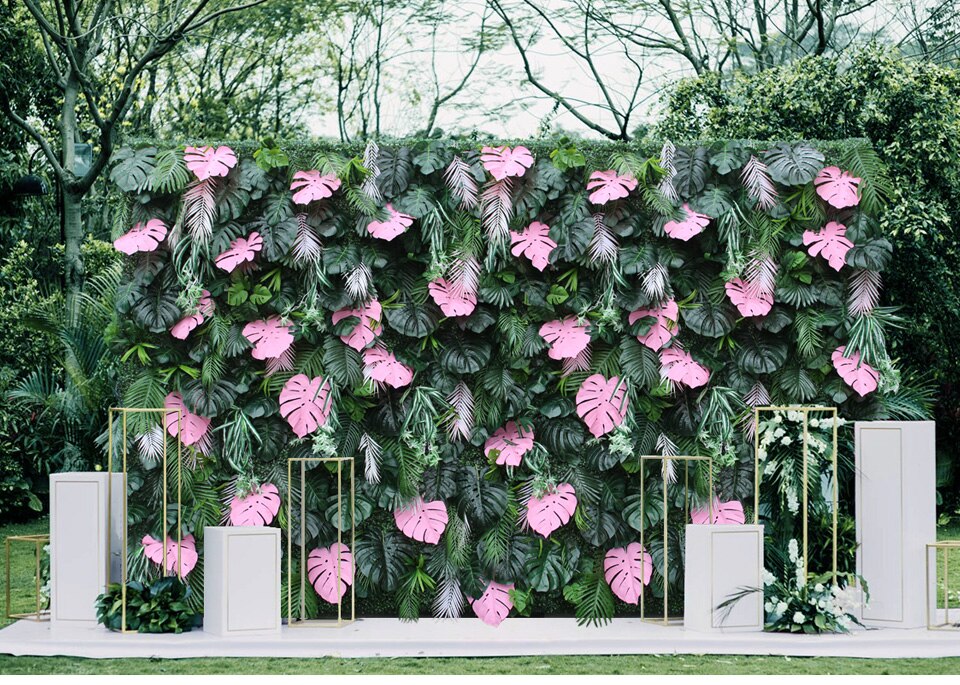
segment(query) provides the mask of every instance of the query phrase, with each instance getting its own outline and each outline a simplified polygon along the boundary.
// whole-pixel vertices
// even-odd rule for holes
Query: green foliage
[[[165,577],[146,584],[138,582],[128,582],[126,588],[126,629],[144,633],[178,633],[187,632],[200,625],[201,615],[190,607],[192,592],[191,587],[175,577]],[[98,596],[96,604],[98,622],[114,632],[123,629],[124,607],[122,586],[118,583],[111,583],[106,592]]]

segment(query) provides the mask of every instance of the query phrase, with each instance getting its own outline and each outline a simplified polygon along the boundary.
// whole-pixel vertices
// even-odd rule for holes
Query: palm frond
[[[377,204],[381,203],[383,198],[377,182],[380,172],[378,161],[380,153],[379,145],[373,140],[369,140],[366,145],[363,156],[363,165],[368,173],[364,180],[360,190],[364,194],[371,200]]]
[[[679,196],[673,183],[673,179],[676,174],[676,169],[674,164],[674,160],[676,149],[672,142],[667,141],[662,145],[659,161],[660,167],[666,172],[660,183],[658,189],[661,195],[674,203],[679,202]]]
[[[198,245],[206,245],[212,235],[212,230],[216,207],[215,197],[216,185],[216,179],[212,177],[207,179],[197,181],[188,186],[183,195],[183,220],[189,234]]]
[[[462,208],[471,209],[478,205],[478,185],[471,172],[470,167],[461,157],[455,156],[444,172],[444,179],[453,196],[457,198]]]
[[[881,286],[881,275],[878,271],[864,270],[858,270],[853,273],[848,282],[848,309],[850,313],[856,316],[867,314],[873,310],[879,303]]]
[[[364,455],[364,474],[365,480],[369,483],[380,483],[380,466],[382,455],[382,449],[375,439],[367,433],[363,433],[359,442],[359,451]]]
[[[758,207],[763,210],[768,210],[775,206],[779,195],[769,174],[768,167],[755,156],[751,156],[741,172],[741,180],[747,191],[748,196],[756,202]]]
[[[319,237],[307,221],[307,215],[299,212],[296,216],[297,222],[297,231],[293,246],[292,254],[296,262],[311,262],[315,263],[319,261],[322,255],[323,246]]]
[[[482,222],[490,241],[497,245],[504,245],[508,243],[509,235],[509,223],[512,213],[512,193],[511,178],[507,177],[499,181],[491,181],[484,190],[481,199],[481,210]]]
[[[746,292],[753,297],[772,294],[775,289],[777,272],[779,268],[777,264],[769,255],[754,255],[747,264],[744,274],[747,287]]]
[[[475,296],[478,292],[482,266],[478,260],[472,255],[468,255],[455,258],[450,266],[448,274],[451,291],[456,297]]]
[[[594,262],[609,264],[614,263],[618,257],[619,247],[617,240],[613,233],[605,221],[603,213],[597,213],[593,215],[594,221],[594,231],[593,236],[589,245],[589,255]]]
[[[665,298],[667,285],[669,281],[669,276],[666,265],[659,261],[645,273],[642,279],[642,286],[646,295],[653,300],[659,302]]]
[[[463,381],[459,381],[452,392],[446,399],[451,407],[451,412],[447,415],[446,426],[447,433],[452,441],[469,440],[474,424],[474,398],[469,386]]]
[[[372,275],[368,267],[362,262],[360,262],[344,276],[344,287],[349,296],[355,301],[363,301],[367,299],[370,294],[370,288],[372,284]]]

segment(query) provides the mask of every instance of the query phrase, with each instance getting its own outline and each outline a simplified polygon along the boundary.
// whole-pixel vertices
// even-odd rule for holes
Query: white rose
[[[799,611],[794,614],[792,619],[794,623],[801,624],[805,622],[805,616]]]

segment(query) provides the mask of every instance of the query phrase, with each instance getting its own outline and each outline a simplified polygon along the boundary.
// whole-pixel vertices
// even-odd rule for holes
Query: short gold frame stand
[[[355,463],[351,457],[292,457],[287,459],[287,618],[288,627],[306,627],[310,626],[338,628],[353,623],[356,619],[355,583],[350,583],[350,618],[343,617],[343,596],[337,600],[337,619],[306,619],[305,595],[306,591],[306,547],[305,542],[306,500],[304,493],[307,467],[308,463],[325,464],[336,463],[338,517],[337,534],[338,553],[337,566],[337,588],[341,583],[341,560],[339,554],[343,544],[344,518],[343,506],[345,466],[349,464],[350,552],[355,553]],[[294,619],[292,596],[292,567],[293,547],[292,543],[293,503],[293,463],[299,464],[300,500],[299,514],[300,528],[300,574],[300,604],[298,617]]]
[[[960,551],[960,540],[945,540],[926,544],[926,579],[927,601],[927,630],[960,630],[960,616],[951,623],[950,616],[950,599],[949,562],[951,552]],[[941,551],[943,559],[943,584],[944,620],[940,623],[938,614],[941,608],[937,606],[939,599],[939,591],[935,589],[933,598],[930,596],[931,580],[936,589],[936,581],[939,576],[939,559]],[[931,569],[931,554],[933,558],[933,568]],[[953,608],[960,614],[960,607]],[[931,579],[931,570],[935,573]]]
[[[684,462],[684,502],[685,520],[689,519],[689,467],[691,462],[707,462],[709,476],[708,520],[713,520],[713,462],[710,456],[677,456],[643,455],[640,459],[641,518],[645,515],[645,472],[643,461],[662,461],[663,487],[663,581],[664,586],[663,607],[663,614],[661,618],[647,618],[645,611],[645,589],[641,586],[640,601],[641,621],[665,625],[682,625],[682,617],[669,617],[669,550],[668,535],[669,503],[667,470],[669,462],[674,461]],[[644,553],[648,553],[645,543],[644,528],[641,521],[640,543]]]
[[[837,584],[838,565],[838,412],[836,407],[816,406],[798,406],[762,406],[754,408],[755,467],[754,478],[754,524],[759,525],[760,486],[762,475],[760,464],[760,412],[767,412],[799,412],[803,414],[802,464],[802,507],[803,513],[802,532],[804,577],[809,578],[808,530],[809,524],[808,496],[809,484],[808,472],[809,462],[809,413],[821,413],[830,415],[832,419],[832,567],[833,584]]]
[[[50,610],[42,608],[41,589],[41,575],[43,547],[49,543],[49,535],[20,535],[8,536],[5,541],[5,614],[7,619],[25,619],[38,622],[50,619]],[[11,544],[15,542],[34,544],[35,550],[35,612],[12,613],[11,590]]]
[[[161,523],[163,539],[161,574],[167,576],[167,542],[166,527],[168,508],[167,502],[168,480],[167,415],[176,414],[177,439],[177,550],[182,549],[181,516],[182,475],[182,441],[180,435],[182,416],[180,409],[166,408],[112,408],[108,409],[108,467],[107,490],[107,524],[112,527],[113,513],[113,478],[115,453],[114,434],[114,415],[119,413],[122,427],[122,511],[121,590],[121,633],[137,633],[127,628],[128,540],[127,478],[128,472],[128,416],[132,414],[160,414],[160,427],[163,432],[162,471],[163,485]],[[107,558],[106,581],[107,589],[112,583],[112,529],[107,538]],[[182,555],[178,553],[176,575],[182,580]]]

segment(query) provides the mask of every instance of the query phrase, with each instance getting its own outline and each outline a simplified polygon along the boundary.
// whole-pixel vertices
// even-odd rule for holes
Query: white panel
[[[64,621],[95,623],[96,617],[95,606],[96,598],[104,590],[105,576],[105,474],[87,473],[55,474],[50,477],[51,517],[51,620],[54,625]]]
[[[228,549],[227,559],[234,562],[226,571],[229,578],[227,592],[228,631],[267,630],[278,627],[275,619],[278,614],[277,597],[274,587],[264,587],[264,580],[278,578],[276,540],[276,536],[258,535],[230,536],[227,541]],[[242,567],[235,562],[243,560]]]
[[[715,531],[711,538],[713,548],[712,559],[712,606],[715,607],[743,587],[762,587],[757,556],[758,549],[763,543],[757,530],[734,531]],[[756,629],[762,606],[762,592],[748,595],[733,605],[728,614],[714,610],[712,622],[713,627],[726,629],[747,627]]]

